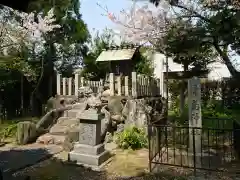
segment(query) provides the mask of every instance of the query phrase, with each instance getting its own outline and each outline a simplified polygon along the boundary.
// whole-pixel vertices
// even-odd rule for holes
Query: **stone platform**
[[[101,143],[101,114],[95,109],[90,109],[85,111],[81,114],[80,118],[79,137],[79,142],[74,145],[73,151],[71,151],[68,155],[68,160],[71,162],[82,165],[86,167],[90,167],[94,170],[100,170],[104,163],[105,162],[110,158],[110,152],[105,150],[105,145]]]
[[[74,150],[70,152],[68,157],[70,161],[76,162],[77,164],[92,168],[94,170],[100,170],[101,168],[110,157],[110,155],[109,151],[105,150],[104,144],[100,144],[95,146],[81,144],[77,143],[74,147]]]

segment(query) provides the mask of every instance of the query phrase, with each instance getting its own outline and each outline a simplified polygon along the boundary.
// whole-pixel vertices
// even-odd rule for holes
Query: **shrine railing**
[[[159,79],[147,76],[140,74],[135,73],[137,72],[132,72],[131,77],[127,76],[116,76],[112,73],[109,74],[109,78],[107,84],[109,85],[110,91],[110,95],[112,96],[116,95],[123,96],[131,96],[135,98],[142,97],[147,97],[158,96],[162,94],[162,85]],[[84,86],[90,86],[91,89],[96,93],[97,93],[99,87],[103,85],[103,80],[96,81],[92,81],[86,80],[83,76],[82,78],[79,74],[75,74],[74,77],[68,78],[62,78],[60,74],[58,74],[57,77],[57,94],[67,96],[78,95],[78,91],[79,87]]]

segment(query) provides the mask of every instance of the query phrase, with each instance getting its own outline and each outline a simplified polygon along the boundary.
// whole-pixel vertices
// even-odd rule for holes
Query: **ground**
[[[187,175],[188,170],[174,167],[170,167],[162,168],[161,172],[157,174],[152,174],[148,172],[148,149],[132,150],[124,150],[117,148],[115,144],[107,144],[107,148],[114,155],[101,172],[92,171],[92,170],[84,168],[75,164],[70,164],[67,160],[68,156],[68,152],[64,151],[58,146],[48,146],[37,144],[32,144],[23,146],[19,146],[13,143],[10,143],[3,147],[0,147],[0,168],[6,173],[14,173],[18,180],[21,176],[29,175],[32,180],[67,180],[102,179],[106,180],[111,179],[142,180],[155,179],[164,180],[168,179],[169,180],[212,179],[225,180],[238,179],[234,174],[234,177],[220,173],[211,173],[210,175],[205,173],[200,173],[198,178],[193,178],[192,175]],[[14,139],[10,135],[15,133],[13,124],[12,132],[9,130],[5,131],[9,134],[5,140],[5,141],[10,142]],[[48,159],[50,155],[53,155],[52,158]],[[4,124],[0,127],[4,127]]]
[[[62,151],[56,154],[51,158],[40,162],[33,165],[17,171],[13,174],[18,178],[22,176],[27,175],[31,176],[31,180],[88,180],[86,179],[96,180],[100,179],[107,180],[113,179],[140,180],[156,179],[163,180],[179,180],[194,179],[191,177],[187,177],[183,169],[179,171],[174,168],[167,168],[163,172],[156,174],[150,174],[148,171],[148,149],[142,149],[134,151],[132,150],[123,150],[115,148],[114,144],[110,144],[107,148],[111,148],[114,156],[112,158],[104,168],[103,171],[99,172],[93,171],[77,165],[67,162],[67,151]],[[210,177],[203,177],[203,173],[198,179],[209,179],[228,180],[233,179],[228,176],[224,176],[221,174],[216,174]],[[41,145],[35,145],[29,145],[25,147],[20,147],[24,149],[22,150],[31,149],[28,147],[37,147],[35,146],[44,147]],[[19,158],[15,158],[15,162],[19,162],[20,156],[17,157]],[[2,152],[8,150],[6,149],[10,147],[5,147],[5,149],[0,149]],[[31,156],[28,157],[32,160]]]

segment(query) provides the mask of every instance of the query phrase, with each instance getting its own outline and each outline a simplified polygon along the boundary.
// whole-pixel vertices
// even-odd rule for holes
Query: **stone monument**
[[[188,80],[188,86],[189,114],[189,151],[197,155],[196,160],[197,161],[201,160],[197,157],[200,156],[201,156],[202,147],[201,146],[201,140],[202,134],[201,130],[202,126],[201,104],[201,88],[200,79],[196,77],[192,77],[194,78]],[[201,166],[201,162],[195,162],[198,167]]]
[[[194,77],[188,81],[188,90],[189,108],[189,127],[190,129],[189,134],[190,137],[189,146],[191,150],[195,144],[195,152],[197,153],[201,152],[201,132],[202,124],[201,105],[201,88],[200,79],[196,77]],[[193,137],[194,135],[195,142],[193,142]],[[194,128],[194,133],[193,131]]]
[[[69,154],[69,161],[73,161],[79,164],[84,166],[89,167],[95,170],[99,170],[104,163],[104,162],[110,158],[110,154],[109,152],[105,150],[105,147],[103,143],[101,143],[101,115],[98,111],[97,109],[93,109],[91,108],[82,113],[80,117],[79,142],[74,145],[74,149]]]

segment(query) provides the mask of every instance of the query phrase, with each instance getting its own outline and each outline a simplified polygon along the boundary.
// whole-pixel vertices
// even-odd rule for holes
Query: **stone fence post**
[[[137,98],[137,73],[136,72],[132,72],[132,96],[133,98]]]
[[[75,96],[78,96],[79,82],[79,74],[76,73],[75,76],[74,83],[75,81],[74,87],[75,85]]]
[[[57,95],[61,95],[61,74],[57,74]]]
[[[109,78],[110,93],[110,96],[114,96],[115,94],[115,77],[113,73],[110,73]]]

